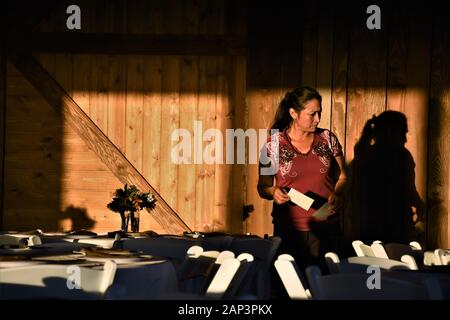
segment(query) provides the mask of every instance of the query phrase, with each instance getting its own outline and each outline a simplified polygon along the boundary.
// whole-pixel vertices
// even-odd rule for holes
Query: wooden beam
[[[180,234],[186,231],[192,231],[177,214],[118,149],[64,90],[45,70],[33,56],[29,55],[12,55],[11,60],[15,66],[34,87],[38,90],[51,106],[58,109],[62,108],[64,119],[69,125],[97,155],[122,183],[132,185],[136,185],[141,191],[149,191],[153,193],[157,200],[156,209],[150,213],[155,220],[166,232],[174,234]]]
[[[38,53],[92,53],[115,54],[138,54],[161,55],[186,55],[209,56],[241,56],[246,54],[245,39],[237,37],[209,35],[153,35],[131,34],[116,34],[104,33],[100,34],[68,33],[32,33],[25,39],[21,39],[19,43],[14,37],[9,38],[9,47],[16,51]]]
[[[5,144],[5,129],[6,125],[5,121],[6,109],[6,63],[5,40],[5,35],[6,31],[5,27],[4,18],[5,14],[2,12],[2,30],[0,36],[1,45],[0,46],[0,230],[2,230],[3,224],[3,217],[4,183],[4,166]]]

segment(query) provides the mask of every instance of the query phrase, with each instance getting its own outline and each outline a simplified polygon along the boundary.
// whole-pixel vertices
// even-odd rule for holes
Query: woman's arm
[[[337,182],[335,186],[335,190],[334,193],[341,194],[343,193],[345,184],[347,177],[345,165],[345,161],[343,156],[342,155],[335,158],[339,166],[340,170],[340,174]]]
[[[345,185],[347,177],[346,173],[345,162],[344,158],[342,155],[335,158],[339,166],[340,170],[340,174],[337,182],[336,183],[334,192],[329,196],[328,201],[333,211],[338,211],[342,208],[344,201],[343,197]]]
[[[290,198],[281,188],[274,186],[274,175],[263,175],[259,174],[258,186],[257,187],[259,195],[263,198],[269,200],[274,200],[278,204],[282,204],[290,201]]]

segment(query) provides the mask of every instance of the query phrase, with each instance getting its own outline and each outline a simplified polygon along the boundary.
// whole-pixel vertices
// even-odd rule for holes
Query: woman
[[[307,265],[314,264],[324,267],[323,256],[326,252],[337,248],[336,238],[339,230],[339,221],[337,214],[343,204],[342,191],[346,176],[344,168],[344,160],[341,146],[336,136],[328,130],[317,128],[321,115],[321,95],[315,90],[308,87],[301,87],[287,93],[279,105],[271,128],[279,131],[271,135],[263,150],[272,162],[278,162],[276,172],[272,175],[265,175],[261,167],[258,184],[258,192],[263,199],[274,200],[272,215],[274,226],[274,235],[283,238],[279,253],[289,253],[293,255],[299,265],[303,270]],[[307,210],[291,202],[287,192],[290,187],[314,199],[312,206]],[[320,219],[313,216],[317,209],[327,201],[330,206],[330,215],[324,219]]]

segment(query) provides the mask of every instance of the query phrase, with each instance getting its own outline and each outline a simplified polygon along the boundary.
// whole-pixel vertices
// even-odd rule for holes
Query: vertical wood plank
[[[320,14],[318,18],[318,23],[317,58],[317,73],[316,88],[322,96],[322,112],[320,124],[321,128],[331,129],[332,105],[332,88],[333,90],[332,82],[334,49],[333,44],[333,35],[334,19],[332,10],[334,6],[327,3],[320,3],[319,10]]]
[[[221,133],[223,138],[222,149],[222,157],[215,157],[218,161],[215,166],[215,182],[214,191],[215,189],[214,202],[215,206],[214,213],[214,219],[222,223],[221,230],[229,230],[231,219],[230,212],[232,201],[232,195],[231,191],[232,183],[232,166],[226,163],[227,144],[226,137],[226,129],[232,128],[234,118],[230,108],[230,97],[228,84],[230,77],[229,71],[231,68],[229,58],[223,57],[218,58],[217,75],[216,120],[216,127]],[[216,149],[216,155],[218,154]]]
[[[248,109],[245,102],[246,82],[246,57],[237,57],[233,59],[233,74],[230,80],[230,86],[232,89],[232,109],[234,116],[234,122],[233,127],[236,129],[243,129],[244,131],[247,129],[248,113]],[[234,233],[242,233],[244,224],[243,221],[243,205],[245,204],[247,189],[246,168],[246,164],[239,164],[235,163],[232,167],[232,172],[233,176],[232,183],[232,201],[231,210],[229,213],[231,221],[230,222],[230,230]],[[237,148],[234,146],[235,154],[237,153]]]
[[[146,27],[147,23],[144,18],[146,10],[146,1],[136,0],[126,0],[126,15],[127,33],[134,34],[142,34],[146,32]]]
[[[94,122],[104,133],[108,132],[108,76],[109,69],[107,65],[108,60],[106,55],[92,55],[91,57],[94,68],[91,69],[91,80],[89,104],[90,113],[90,117]]]
[[[193,127],[196,114],[198,95],[198,57],[182,57],[180,63],[180,100],[179,104],[180,120],[180,129],[184,130],[188,130],[191,138],[191,144],[194,136]],[[190,227],[195,225],[196,211],[196,182],[195,167],[193,155],[193,149],[190,144],[189,148],[191,153],[187,158],[187,163],[178,165],[178,179],[179,183],[177,192],[178,196],[177,202],[178,202],[179,213]]]
[[[4,19],[6,14],[2,13],[1,15],[2,19],[1,26],[2,24],[2,30],[0,33],[1,48],[0,49],[0,129],[0,184],[0,230],[3,230],[4,206],[4,173],[5,151],[5,144],[6,112],[6,82],[7,76],[5,47],[6,33]]]
[[[118,148],[125,155],[126,137],[126,85],[127,63],[126,56],[110,55],[108,58],[109,73],[108,71],[108,88],[107,95],[108,103],[107,136]]]
[[[445,248],[450,247],[450,219],[449,215],[450,201],[450,109],[450,32],[448,25],[446,14],[450,9],[449,4],[441,3],[434,8],[434,18],[431,69],[431,98],[429,110],[429,139],[428,162],[428,227],[427,231],[428,239],[428,248],[433,249],[438,247]]]
[[[346,149],[347,161],[351,160],[354,154],[353,147],[359,138],[365,123],[369,119],[375,114],[378,114],[385,110],[386,104],[386,49],[387,43],[386,39],[385,29],[377,30],[373,31],[366,28],[362,28],[361,25],[365,26],[365,16],[357,13],[364,12],[367,7],[362,4],[358,4],[351,7],[352,25],[350,39],[350,50],[348,88],[348,114],[346,126]]]
[[[82,109],[85,113],[89,115],[89,105],[91,78],[91,67],[92,59],[90,55],[73,55],[73,94],[72,96],[74,100]]]
[[[411,153],[415,162],[415,183],[412,187],[417,190],[422,201],[426,202],[427,186],[427,166],[428,114],[429,87],[431,42],[431,9],[411,4],[406,11],[394,6],[391,30],[391,39],[389,51],[389,66],[387,100],[387,109],[401,112],[407,117],[408,127],[407,142],[405,146]],[[424,222],[426,222],[426,204],[418,206]],[[422,237],[419,241],[425,243],[425,232]]]
[[[204,151],[210,143],[209,141],[204,141],[198,147],[201,154],[198,155],[198,163],[196,166],[196,174],[197,178],[196,189],[196,229],[206,231],[214,231],[216,222],[211,219],[213,217],[214,191],[214,165],[205,163],[204,155]],[[206,130],[210,128],[214,128],[215,121],[214,117],[215,113],[216,83],[215,79],[216,65],[216,59],[213,57],[201,57],[199,60],[199,91],[197,117],[201,124],[202,130],[198,133],[202,136],[197,139],[203,141],[203,135]]]
[[[58,54],[54,56],[55,60],[55,78],[70,96],[73,92],[73,58],[71,54]]]
[[[178,0],[168,0],[163,2],[163,32],[166,34],[182,34],[186,32],[184,27],[185,21],[181,20],[185,17],[182,15],[180,1]]]
[[[333,65],[333,78],[331,122],[331,130],[337,137],[343,148],[345,160],[347,158],[346,151],[346,132],[347,104],[347,91],[348,69],[348,56],[349,34],[349,24],[345,14],[346,10],[344,7],[337,5],[335,13],[334,36]],[[356,216],[352,217],[347,214],[351,211],[345,209],[342,223],[343,233],[349,239],[353,223],[360,224],[356,221]]]
[[[144,113],[143,158],[143,175],[155,189],[160,190],[161,177],[160,173],[161,159],[161,136],[160,134],[162,126],[161,120],[162,108],[162,58],[158,56],[146,56],[144,59]]]
[[[171,158],[171,153],[173,145],[171,139],[171,135],[174,130],[179,128],[179,92],[180,80],[179,76],[180,68],[180,59],[177,57],[163,57],[162,64],[162,90],[163,94],[162,99],[161,126],[161,133],[160,137],[161,141],[161,173],[160,186],[161,194],[171,207],[178,211],[177,203],[178,167],[173,162]]]
[[[231,61],[232,65],[231,67],[232,73],[229,80],[231,111],[233,115],[233,128],[246,130],[248,119],[248,109],[246,105],[246,81],[247,57],[233,57]],[[229,225],[230,232],[237,234],[242,234],[244,229],[243,214],[243,207],[245,203],[247,190],[246,164],[237,164],[235,161],[232,167],[232,184],[231,188],[232,196],[230,208],[228,213],[229,217]],[[247,36],[247,9],[247,1],[242,1],[235,0],[231,1],[226,1],[226,33],[232,35]],[[237,146],[234,146],[234,152],[237,153]]]
[[[126,157],[140,173],[142,170],[142,156],[143,116],[143,56],[127,56],[127,84],[126,107],[126,148],[125,146]]]
[[[146,25],[145,29],[147,34],[161,34],[163,29],[163,5],[164,5],[163,1],[155,0],[146,1],[146,16],[148,17],[146,20]]]
[[[317,21],[318,17],[317,6],[316,2],[305,2],[303,5],[304,12],[302,16],[304,21],[303,41],[302,64],[302,86],[308,86],[314,88],[317,86],[317,72],[318,28]]]
[[[182,15],[181,21],[183,21],[183,33],[188,34],[198,34],[199,26],[199,5],[198,1],[183,0],[181,5],[182,9],[181,15]]]
[[[346,11],[342,9],[336,12],[336,21],[334,29],[333,73],[332,107],[331,130],[338,138],[345,152],[345,145],[346,129],[345,125],[347,114],[347,89],[348,67],[348,45],[349,27],[343,11]]]
[[[101,7],[105,11],[106,19],[106,28],[105,32],[112,33],[126,33],[127,27],[127,7],[126,9],[127,0],[116,0],[112,1],[108,0],[104,0],[108,4]]]

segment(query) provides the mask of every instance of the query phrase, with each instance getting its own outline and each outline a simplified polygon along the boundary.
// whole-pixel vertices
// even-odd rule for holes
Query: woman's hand
[[[279,187],[275,187],[273,194],[273,199],[275,202],[276,203],[281,205],[289,201],[290,201],[290,197],[280,188]]]
[[[342,209],[344,201],[343,202],[343,198],[335,193],[333,193],[329,196],[328,201],[328,202],[330,206],[330,211],[334,213],[338,212]]]

